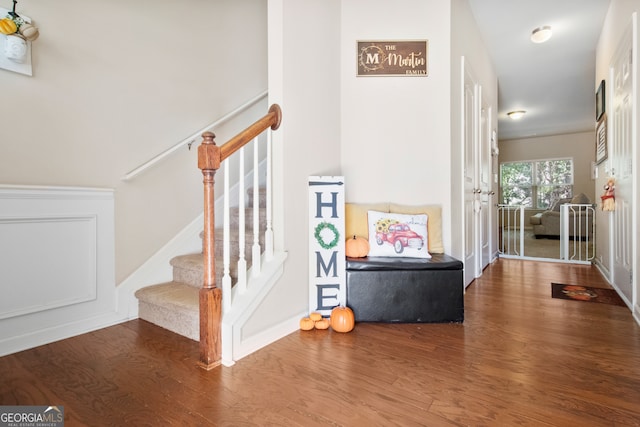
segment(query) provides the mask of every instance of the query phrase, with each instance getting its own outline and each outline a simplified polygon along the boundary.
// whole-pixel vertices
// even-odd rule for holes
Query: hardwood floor
[[[197,368],[198,344],[148,323],[138,320],[0,358],[0,405],[63,405],[67,426],[217,425],[350,426],[627,426],[640,425],[640,329],[627,307],[552,299],[550,282],[608,287],[594,267],[502,259],[493,264],[466,291],[464,324],[357,324],[353,333],[341,334],[330,331],[296,332],[245,358],[231,368],[221,367],[208,372]]]

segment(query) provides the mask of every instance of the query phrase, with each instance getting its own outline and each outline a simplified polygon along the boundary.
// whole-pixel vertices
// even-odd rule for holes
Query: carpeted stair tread
[[[197,341],[199,340],[199,289],[180,282],[170,282],[142,288],[135,293],[139,303],[139,317],[145,320],[176,333]]]
[[[199,289],[193,287],[183,283],[174,281],[150,286],[137,290],[135,296],[140,300],[144,300],[150,303],[158,304],[175,307],[180,310],[191,310],[195,307],[197,309],[199,305],[198,293]]]
[[[197,253],[177,256],[170,261],[170,264],[173,268],[173,280],[187,284],[198,288],[202,287],[204,275],[204,265],[203,254]],[[223,263],[221,259],[217,258],[215,264],[215,272],[216,284],[221,285],[224,272]],[[229,269],[229,274],[234,284],[237,279],[237,261],[235,262],[230,262]],[[248,266],[252,265],[249,260],[247,262]]]

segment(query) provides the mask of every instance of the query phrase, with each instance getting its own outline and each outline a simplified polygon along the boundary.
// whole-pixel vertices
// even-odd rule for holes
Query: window
[[[573,170],[572,159],[548,159],[535,161],[502,163],[500,167],[501,179],[501,195],[502,203],[510,205],[520,205],[540,209],[547,209],[558,199],[572,197],[573,189]]]

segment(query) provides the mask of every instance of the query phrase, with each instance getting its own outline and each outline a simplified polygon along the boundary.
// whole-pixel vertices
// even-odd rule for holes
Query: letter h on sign
[[[345,236],[344,177],[340,176],[310,176],[309,181],[309,312],[319,312],[324,316],[329,316],[332,309],[336,306],[346,304]]]

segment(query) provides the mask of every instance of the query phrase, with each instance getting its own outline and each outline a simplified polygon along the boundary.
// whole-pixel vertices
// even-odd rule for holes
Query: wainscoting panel
[[[30,218],[0,218],[0,270],[4,287],[11,290],[0,300],[0,319],[88,301],[95,299],[97,294],[96,261],[96,215],[72,217],[58,217],[46,216]]]
[[[111,189],[64,187],[0,186],[0,356],[104,327],[122,320],[117,313],[115,277],[114,230],[114,195]]]

